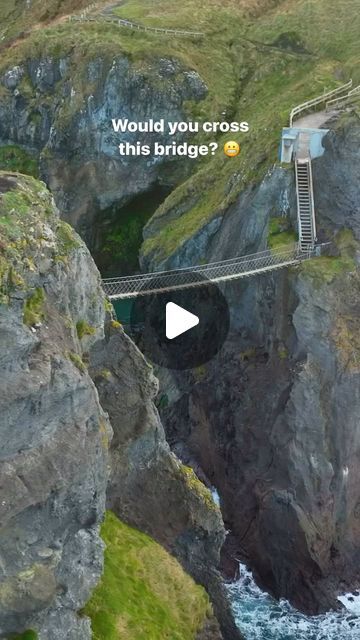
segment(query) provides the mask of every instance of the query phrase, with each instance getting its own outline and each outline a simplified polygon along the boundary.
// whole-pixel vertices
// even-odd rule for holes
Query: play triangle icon
[[[186,332],[199,324],[199,319],[198,317],[175,303],[170,302],[166,304],[166,337],[171,340]]]

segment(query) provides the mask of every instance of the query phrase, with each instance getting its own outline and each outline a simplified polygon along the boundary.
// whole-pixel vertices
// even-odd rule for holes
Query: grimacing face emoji
[[[226,156],[231,157],[235,157],[239,155],[240,151],[240,145],[235,141],[229,141],[225,143],[224,148],[224,152]]]

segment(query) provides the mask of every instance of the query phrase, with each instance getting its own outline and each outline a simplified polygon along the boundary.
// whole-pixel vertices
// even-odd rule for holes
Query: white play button
[[[166,337],[171,340],[193,328],[199,324],[199,318],[195,315],[178,305],[172,302],[166,303]]]

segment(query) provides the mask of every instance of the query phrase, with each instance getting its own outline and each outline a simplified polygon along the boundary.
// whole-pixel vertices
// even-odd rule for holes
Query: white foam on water
[[[326,614],[312,617],[300,613],[285,600],[277,601],[257,586],[250,571],[244,565],[240,565],[240,580],[227,586],[228,591],[237,623],[247,640],[360,640],[360,593],[348,594],[338,597],[347,609],[341,612],[330,612]]]
[[[338,599],[344,606],[348,611],[360,617],[360,591],[356,591],[353,593],[349,593],[339,596]]]

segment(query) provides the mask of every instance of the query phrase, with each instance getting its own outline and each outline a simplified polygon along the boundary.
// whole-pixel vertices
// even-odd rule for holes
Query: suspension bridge
[[[264,250],[256,253],[201,265],[191,266],[174,270],[154,272],[123,277],[103,279],[103,287],[109,299],[113,301],[175,290],[203,286],[208,282],[219,283],[248,277],[292,266],[320,255],[325,245],[317,243],[316,221],[311,156],[310,150],[312,123],[310,119],[305,127],[302,123],[293,157],[295,168],[297,207],[297,221],[299,241],[295,244],[290,246]],[[334,101],[338,104],[360,95],[360,86],[352,89],[352,80],[344,85],[319,97],[297,106],[290,113],[290,127],[296,126],[295,117],[312,109],[319,104],[326,103],[327,109]],[[328,113],[324,120],[329,118]]]
[[[218,283],[246,277],[294,265],[313,257],[320,252],[318,247],[309,247],[305,252],[301,249],[298,243],[276,250],[266,250],[253,254],[222,261],[199,265],[181,269],[143,274],[119,278],[112,278],[103,280],[103,287],[110,300],[136,297],[140,295],[144,295],[200,286],[204,286],[207,282]]]

